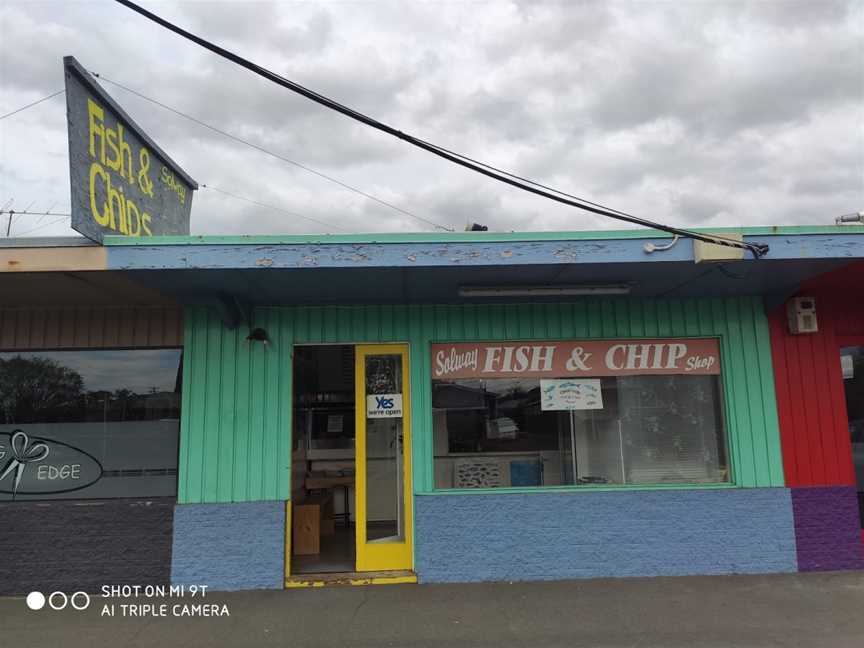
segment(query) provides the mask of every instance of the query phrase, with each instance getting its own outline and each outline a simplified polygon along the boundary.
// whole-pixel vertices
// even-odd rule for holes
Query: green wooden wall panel
[[[249,460],[249,449],[251,441],[250,426],[250,392],[252,387],[251,374],[251,359],[244,342],[239,341],[239,335],[232,335],[237,353],[237,372],[235,382],[235,401],[233,405],[234,415],[232,421],[237,436],[235,441],[234,462],[231,484],[231,495],[225,500],[216,501],[246,501],[250,499],[249,482],[250,465]]]
[[[691,336],[720,336],[726,422],[735,484],[748,487],[783,486],[783,476],[767,321],[759,298],[677,300],[595,299],[556,304],[520,305],[440,305],[329,307],[272,307],[255,309],[254,325],[267,329],[270,345],[245,342],[246,329],[225,329],[215,312],[192,306],[186,314],[184,394],[180,456],[179,498],[181,502],[219,502],[287,499],[290,495],[290,445],[293,344],[323,343],[404,342],[410,343],[414,478],[415,492],[427,492],[433,489],[431,417],[431,369],[430,346],[433,341]]]
[[[234,454],[236,434],[233,403],[237,358],[236,347],[229,335],[224,337],[220,346],[221,355],[220,360],[219,420],[220,430],[218,442],[218,469],[220,473],[227,471],[230,475],[234,469]],[[216,484],[216,497],[219,501],[231,496],[232,479],[219,479]]]

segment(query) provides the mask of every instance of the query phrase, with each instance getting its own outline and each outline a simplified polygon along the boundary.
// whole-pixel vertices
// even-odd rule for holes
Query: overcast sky
[[[272,70],[414,135],[599,203],[673,225],[698,226],[831,223],[837,215],[864,209],[864,2],[801,1],[725,2],[511,2],[503,1],[141,2],[145,7]],[[0,1],[0,115],[63,88],[62,56],[73,54],[84,66],[191,115],[437,223],[463,230],[467,222],[485,223],[493,231],[621,228],[623,224],[519,192],[452,165],[307,101],[189,43],[111,1],[48,2]],[[105,88],[199,184],[205,184],[334,225],[330,228],[201,188],[192,201],[193,234],[430,231],[431,226],[216,134],[106,83]],[[69,210],[69,179],[64,97],[59,96],[0,122],[0,208],[12,197],[14,208]],[[22,215],[13,223],[13,235],[69,235],[68,220]]]

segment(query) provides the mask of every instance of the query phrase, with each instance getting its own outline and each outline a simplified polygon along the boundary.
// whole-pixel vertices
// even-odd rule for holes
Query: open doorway
[[[844,389],[847,409],[850,438],[857,485],[860,519],[864,528],[864,345],[858,346],[845,346],[841,348],[841,364],[844,382]]]
[[[295,346],[293,375],[292,512],[292,543],[291,574],[354,572],[356,559],[354,520],[355,451],[355,358],[353,345]]]
[[[410,391],[408,383],[408,344],[325,345],[296,346],[294,350],[291,545],[290,575],[305,582],[304,576],[378,572],[389,572],[384,578],[394,578],[393,572],[408,572],[413,565],[411,500]]]

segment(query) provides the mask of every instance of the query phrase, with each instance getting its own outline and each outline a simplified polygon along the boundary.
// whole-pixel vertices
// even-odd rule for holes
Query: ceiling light
[[[458,291],[459,297],[528,297],[551,296],[581,296],[629,294],[631,290],[631,284],[621,283],[617,284],[597,284],[548,286],[461,286]]]

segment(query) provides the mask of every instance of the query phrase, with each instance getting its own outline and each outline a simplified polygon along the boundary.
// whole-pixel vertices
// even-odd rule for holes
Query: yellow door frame
[[[411,419],[409,347],[407,343],[394,344],[364,344],[355,346],[355,519],[356,545],[356,572],[409,570],[413,568],[413,516],[411,456]],[[400,542],[367,543],[366,532],[366,493],[367,487],[366,462],[366,377],[365,373],[366,357],[375,355],[400,355],[402,364],[402,411],[403,489],[403,499],[404,540]]]

